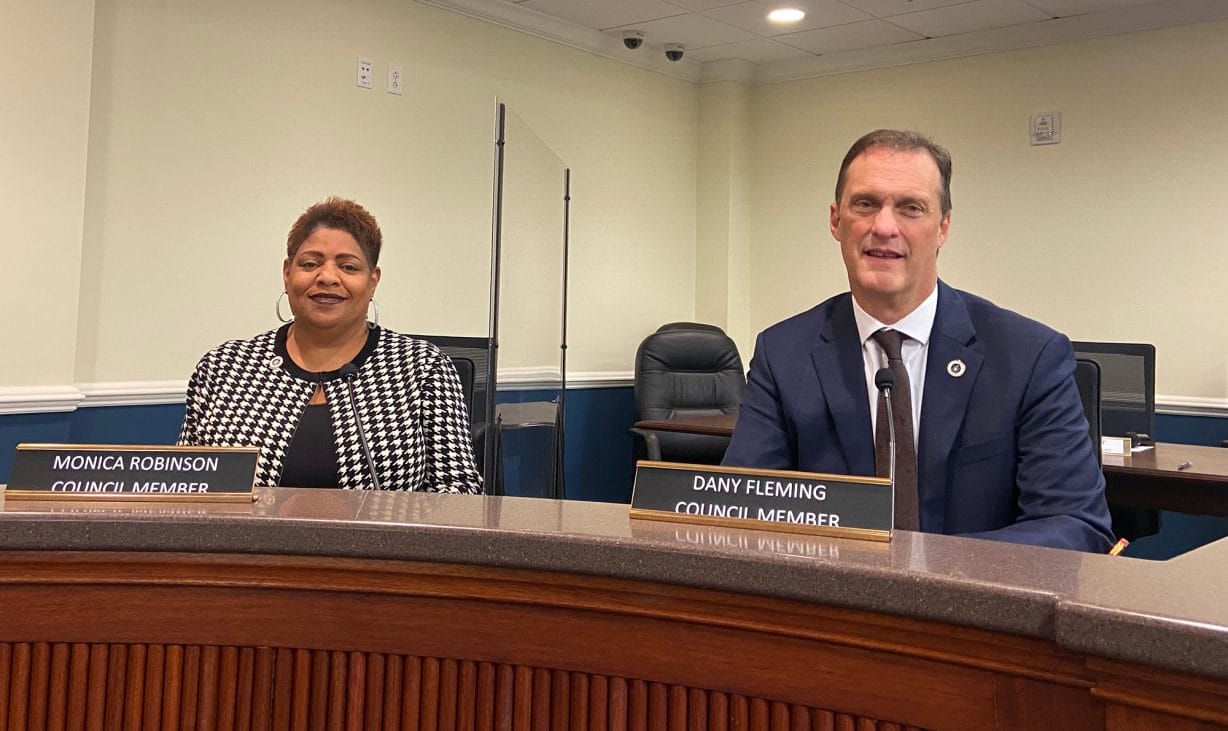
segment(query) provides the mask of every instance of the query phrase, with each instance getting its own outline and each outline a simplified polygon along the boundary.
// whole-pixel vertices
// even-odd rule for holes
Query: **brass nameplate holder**
[[[142,445],[98,445],[19,444],[4,495],[5,499],[208,502],[252,502],[254,480],[259,452],[257,448],[150,446]]]
[[[715,525],[880,541],[889,541],[893,524],[893,496],[889,479],[774,470],[764,470],[649,461],[638,461],[630,511],[632,518]]]

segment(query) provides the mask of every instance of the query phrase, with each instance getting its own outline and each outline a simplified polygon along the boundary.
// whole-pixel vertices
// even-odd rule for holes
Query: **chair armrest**
[[[659,440],[655,431],[636,428],[631,428],[629,431],[643,439],[645,446],[648,459],[654,461],[661,461],[662,457]]]

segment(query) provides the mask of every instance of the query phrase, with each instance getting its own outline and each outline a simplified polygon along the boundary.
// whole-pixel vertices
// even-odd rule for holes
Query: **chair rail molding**
[[[75,410],[85,397],[75,386],[51,385],[40,386],[12,386],[0,387],[0,414],[21,414],[71,412]]]
[[[634,386],[634,371],[592,371],[590,372],[569,372],[568,377],[568,388],[580,389],[585,388],[620,388],[625,387],[629,388]]]
[[[68,385],[0,386],[0,414],[24,414],[70,412],[78,408],[178,404],[185,401],[187,380],[166,380],[162,381],[134,381],[83,383]],[[1156,411],[1164,414],[1228,418],[1228,397],[1156,395]],[[597,389],[633,387],[635,375],[630,371],[582,371],[568,373],[567,385],[569,389]],[[557,383],[558,368],[501,368],[499,381],[513,390],[532,390]]]
[[[1200,397],[1165,395],[1157,394],[1155,398],[1157,413],[1177,415],[1215,417],[1228,418],[1228,398],[1222,397]]]
[[[0,415],[6,415],[73,412],[79,408],[183,404],[186,400],[187,380],[167,380],[163,381],[134,381],[83,383],[68,385],[0,386]],[[516,368],[500,370],[500,383],[508,390],[524,391],[558,385],[559,373],[556,368]],[[568,373],[567,389],[598,389],[632,387],[634,378],[631,371],[589,371]],[[1228,416],[1228,403],[1222,408]]]
[[[560,378],[559,368],[555,366],[499,368],[498,380],[501,390],[520,391],[551,388],[557,388]],[[594,371],[580,372],[568,371],[566,385],[568,390],[596,388],[611,388],[630,387],[634,385],[634,373],[629,371]]]
[[[137,381],[86,383],[74,384],[84,397],[80,407],[126,406],[176,404],[185,402],[188,382],[184,380],[170,380],[166,381]]]

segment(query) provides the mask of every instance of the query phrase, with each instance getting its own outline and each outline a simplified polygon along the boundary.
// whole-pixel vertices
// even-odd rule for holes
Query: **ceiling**
[[[1228,18],[1228,3],[1224,0],[418,0],[616,59],[698,81],[733,79],[758,83],[1061,43],[1156,28]],[[806,17],[795,24],[777,25],[765,19],[769,11],[783,6],[804,10]],[[622,47],[622,30],[642,30],[644,45],[635,52]],[[688,48],[682,61],[674,63],[664,59],[664,44],[683,43]]]

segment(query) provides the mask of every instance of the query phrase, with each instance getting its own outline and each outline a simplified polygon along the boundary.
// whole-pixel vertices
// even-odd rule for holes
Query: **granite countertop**
[[[1081,652],[1228,679],[1228,571],[1228,538],[1163,563],[903,531],[886,543],[630,519],[627,505],[520,498],[279,488],[258,490],[255,504],[5,502],[0,517],[0,550],[91,550],[302,555],[441,562],[554,571],[659,582],[869,610],[1042,638]]]

